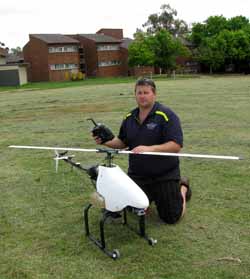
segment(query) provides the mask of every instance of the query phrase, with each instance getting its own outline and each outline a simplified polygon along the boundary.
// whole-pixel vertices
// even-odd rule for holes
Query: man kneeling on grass
[[[129,148],[133,153],[150,152],[179,152],[183,144],[183,135],[179,118],[171,109],[157,102],[156,101],[156,88],[155,84],[152,80],[143,78],[137,81],[135,87],[135,98],[138,106],[126,115],[121,125],[119,135],[111,140],[104,142],[98,137],[94,136],[95,140],[97,144],[103,144],[108,147],[119,149]],[[138,184],[148,197],[150,202],[154,201],[160,218],[165,222],[169,224],[174,224],[184,215],[186,207],[186,203],[191,197],[191,191],[188,179],[180,177],[179,157],[170,156],[157,156],[139,155],[130,154],[129,161],[128,175]]]

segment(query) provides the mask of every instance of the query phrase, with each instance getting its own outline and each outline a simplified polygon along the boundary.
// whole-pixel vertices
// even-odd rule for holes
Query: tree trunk
[[[210,64],[210,74],[213,74],[212,66]]]

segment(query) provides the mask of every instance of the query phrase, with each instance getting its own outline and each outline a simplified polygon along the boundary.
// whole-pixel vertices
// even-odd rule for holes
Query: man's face
[[[143,109],[150,108],[154,105],[156,99],[156,95],[154,91],[152,90],[151,86],[145,85],[141,86],[137,86],[135,92],[136,101],[140,109],[141,108],[145,108]]]

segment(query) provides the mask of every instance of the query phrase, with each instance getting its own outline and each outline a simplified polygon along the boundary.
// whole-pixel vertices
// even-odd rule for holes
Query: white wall
[[[25,66],[21,67],[19,67],[19,75],[20,85],[26,84],[28,82],[27,79],[27,71]]]
[[[6,58],[4,57],[0,57],[0,64],[6,64]]]

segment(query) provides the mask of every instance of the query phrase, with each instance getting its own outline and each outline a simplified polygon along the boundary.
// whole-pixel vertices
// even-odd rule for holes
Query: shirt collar
[[[155,102],[150,112],[149,111],[149,115],[153,115],[154,114],[157,109],[158,111],[159,105],[159,103],[157,102]],[[138,107],[136,108],[132,111],[132,114],[134,117],[138,117],[139,113],[139,109]]]
[[[155,113],[158,109],[159,107],[159,103],[157,102],[155,102],[152,108],[147,117],[147,118],[155,114]],[[136,108],[132,111],[132,115],[137,121],[139,117],[139,109],[138,107]]]

